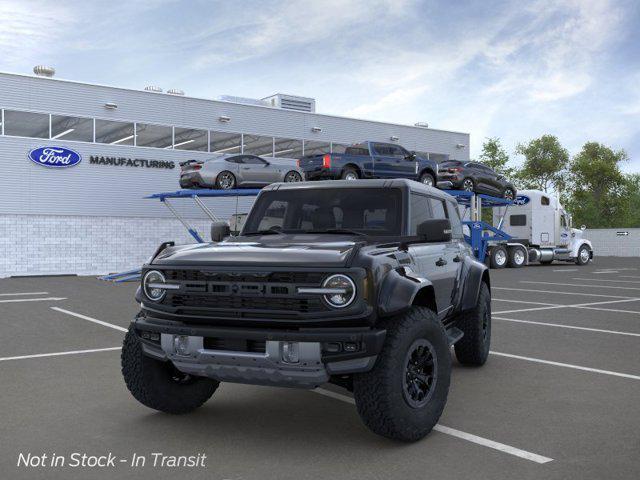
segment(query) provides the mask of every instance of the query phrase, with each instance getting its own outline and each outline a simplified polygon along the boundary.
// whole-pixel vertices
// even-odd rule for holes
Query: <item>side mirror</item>
[[[416,159],[416,155],[415,152],[411,151],[408,155],[405,155],[405,160],[407,160],[412,161]]]
[[[586,225],[582,225],[581,228],[582,231],[586,230]]]
[[[451,241],[451,224],[449,219],[431,219],[420,223],[417,227],[417,235],[427,242],[431,242],[438,243]]]
[[[230,236],[230,227],[228,223],[223,221],[213,222],[211,226],[211,240],[214,242],[219,242]]]

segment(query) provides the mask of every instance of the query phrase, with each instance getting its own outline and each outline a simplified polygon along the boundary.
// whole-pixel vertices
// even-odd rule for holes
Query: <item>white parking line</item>
[[[81,319],[114,329],[125,332],[129,330],[123,327],[106,322],[90,317],[57,307],[49,307],[53,310],[73,316]]]
[[[557,285],[564,286],[589,287],[590,288],[607,288],[623,290],[640,290],[640,287],[625,287],[605,285],[597,285],[579,284],[557,283],[552,282],[532,281],[521,281],[518,283],[535,284]]]
[[[621,275],[618,277],[623,278],[633,278],[640,279],[640,276],[634,275]]]
[[[0,303],[13,303],[26,302],[49,301],[58,301],[65,300],[68,298],[60,297],[46,297],[44,298],[35,298],[23,299],[25,298],[17,299],[4,299],[0,300]]]
[[[627,283],[636,284],[640,283],[640,281],[625,280],[621,280],[601,279],[585,278],[573,277],[572,280],[591,281],[607,282],[622,283]]]
[[[433,430],[483,446],[490,448],[521,458],[540,464],[544,464],[553,461],[553,459],[517,448],[482,437],[438,424],[433,428]],[[349,396],[337,393],[321,388],[315,388],[313,392],[354,405],[355,405],[355,400]]]
[[[530,289],[492,286],[491,289],[494,290],[498,290],[517,291],[535,293],[545,293],[565,295],[596,297],[616,298],[621,299],[634,299],[637,297],[633,297],[614,295],[577,292],[567,292],[543,290]]]
[[[0,293],[0,296],[17,296],[36,295],[47,295],[50,293],[48,292],[22,292],[18,293]]]
[[[544,322],[523,320],[507,318],[492,316],[492,320],[499,320],[503,321],[527,324],[562,328],[580,330],[599,333],[614,334],[627,336],[640,337],[640,333],[625,332],[602,329],[593,328],[559,324]]]
[[[123,347],[110,347],[108,348],[92,349],[60,352],[39,354],[18,356],[8,357],[4,357],[0,358],[0,362],[3,361],[19,360],[26,359],[47,357],[71,355],[92,353],[99,352],[112,351],[119,350]]]
[[[556,305],[552,306],[531,308],[492,312],[494,314],[499,314],[536,311],[553,309],[566,308],[591,308],[595,309],[594,305],[602,305],[614,303],[620,303],[640,301],[640,298],[628,298],[628,299],[597,302],[586,303],[565,305]],[[598,308],[598,310],[609,311],[620,311],[613,309]]]
[[[579,269],[554,269],[553,272],[568,272],[579,271]]]
[[[609,270],[605,271],[596,271],[592,273],[594,274],[608,274],[619,273],[619,271],[617,270]]]
[[[618,313],[633,314],[635,315],[640,314],[640,311],[629,310],[615,309],[601,308],[597,307],[585,306],[577,306],[573,308],[575,308],[593,310],[611,312]]]
[[[490,351],[490,354],[498,356],[517,359],[532,362],[573,369],[590,372],[631,379],[636,380],[640,380],[640,376],[624,373],[593,368],[570,364],[522,356],[500,352]]]
[[[535,305],[552,306],[560,306],[557,304],[549,303],[537,302],[527,301],[508,299],[503,299],[492,297],[492,301],[507,302],[514,303],[531,304]]]

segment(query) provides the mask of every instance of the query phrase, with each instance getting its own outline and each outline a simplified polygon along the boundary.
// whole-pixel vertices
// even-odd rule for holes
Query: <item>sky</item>
[[[316,98],[317,112],[405,124],[425,121],[433,128],[471,133],[471,157],[478,156],[485,137],[498,137],[517,163],[523,160],[514,155],[516,145],[544,134],[555,134],[572,155],[578,153],[585,142],[594,140],[627,152],[630,160],[622,166],[626,172],[640,172],[640,4],[633,0],[517,1],[319,0],[212,1],[196,0],[94,1],[0,0],[0,71],[30,74],[35,64],[53,65],[59,78],[139,89],[147,85],[181,89],[191,96],[211,98],[227,95],[260,98],[279,92]]]

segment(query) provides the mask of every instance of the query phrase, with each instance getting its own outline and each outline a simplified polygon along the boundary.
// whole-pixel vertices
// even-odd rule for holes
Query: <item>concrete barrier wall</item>
[[[617,229],[586,229],[584,237],[592,242],[595,256],[638,257],[640,257],[640,228],[621,228]]]

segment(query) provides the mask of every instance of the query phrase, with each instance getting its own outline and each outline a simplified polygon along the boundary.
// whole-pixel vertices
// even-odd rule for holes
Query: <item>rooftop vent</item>
[[[279,93],[261,100],[268,102],[268,105],[279,108],[304,112],[315,113],[315,99],[307,97],[301,97]]]
[[[38,76],[48,77],[50,78],[54,76],[55,74],[55,68],[48,66],[40,65],[36,65],[33,69],[34,74]]]
[[[417,127],[426,128],[430,127],[429,126],[427,122],[418,122],[414,124]]]
[[[162,93],[163,91],[163,89],[162,88],[158,86],[153,86],[152,85],[144,87],[145,92],[146,91],[158,93]]]
[[[167,94],[180,96],[184,96],[185,94],[186,93],[182,90],[178,89],[172,89],[174,88],[167,90]]]

